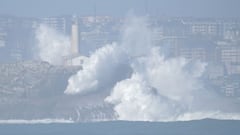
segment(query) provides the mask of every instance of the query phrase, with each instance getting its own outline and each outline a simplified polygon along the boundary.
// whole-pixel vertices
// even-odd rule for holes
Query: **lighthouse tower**
[[[79,54],[79,35],[78,22],[78,18],[75,16],[74,15],[72,20],[71,35],[71,50],[72,56],[80,55]]]
[[[85,61],[87,60],[87,57],[83,56],[80,55],[79,50],[79,37],[78,18],[75,16],[74,15],[72,19],[71,32],[71,53],[70,55],[66,57],[65,61],[65,65],[68,66],[81,66],[84,62]]]

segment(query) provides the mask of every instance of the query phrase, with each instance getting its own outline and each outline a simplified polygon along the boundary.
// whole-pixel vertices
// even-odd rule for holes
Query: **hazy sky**
[[[75,14],[80,15],[94,15],[94,4],[96,7],[97,15],[105,15],[124,16],[130,10],[134,10],[135,13],[140,15],[145,14],[145,10],[148,9],[148,11],[151,15],[178,16],[185,16],[208,17],[240,17],[240,0],[0,0],[0,14],[7,14],[21,16],[44,16],[67,15]]]

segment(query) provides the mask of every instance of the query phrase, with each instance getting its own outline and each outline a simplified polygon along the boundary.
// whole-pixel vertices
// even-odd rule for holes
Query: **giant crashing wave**
[[[205,71],[207,63],[196,61],[191,61],[181,57],[171,58],[165,57],[161,47],[155,46],[152,42],[152,28],[149,27],[148,19],[145,17],[128,16],[123,26],[122,39],[119,43],[108,44],[98,49],[93,53],[84,62],[81,69],[74,75],[69,78],[67,87],[64,93],[69,97],[78,95],[80,99],[81,97],[95,95],[101,95],[100,100],[101,104],[107,104],[107,109],[113,109],[111,117],[106,116],[108,120],[150,121],[180,121],[202,119],[208,118],[219,119],[240,119],[240,114],[236,104],[229,100],[224,99],[213,91],[206,88],[202,77]],[[44,49],[40,49],[40,56],[45,59],[45,54],[51,54],[51,59],[47,60],[52,64],[57,64],[62,63],[58,57],[52,57],[52,55],[58,55],[60,51],[54,51],[55,53],[44,52]],[[81,109],[76,109],[76,115],[80,116],[82,114]],[[68,49],[56,49],[58,50],[67,50],[63,53],[69,54]],[[66,43],[69,47],[69,42],[66,37]],[[59,45],[49,48],[63,47]],[[45,29],[40,27],[39,31]],[[40,41],[45,40],[40,37]],[[82,102],[80,106],[85,106]],[[46,49],[50,51],[55,49]],[[110,115],[108,114],[100,114],[103,115]]]

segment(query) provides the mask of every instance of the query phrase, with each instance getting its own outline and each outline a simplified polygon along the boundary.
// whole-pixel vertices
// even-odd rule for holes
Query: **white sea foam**
[[[148,26],[146,18],[142,18],[130,17],[124,26],[123,37],[121,42],[104,46],[91,55],[89,61],[83,65],[83,69],[69,79],[69,83],[65,93],[70,94],[80,94],[93,92],[101,92],[102,88],[104,88],[112,90],[109,95],[105,99],[106,102],[112,104],[118,120],[147,121],[170,121],[189,120],[210,118],[219,119],[239,119],[240,112],[232,113],[226,106],[236,106],[230,101],[225,102],[218,95],[206,89],[201,79],[207,65],[208,64],[198,61],[190,61],[183,58],[175,58],[167,59],[161,52],[161,48],[153,45],[151,41],[151,30]],[[120,77],[115,73],[120,71],[129,75],[122,79],[115,79]],[[129,66],[131,70],[125,70],[120,66],[123,64]],[[113,85],[109,85],[109,80],[113,80]],[[222,103],[226,105],[221,107]]]
[[[63,64],[64,60],[64,57],[70,55],[70,38],[67,36],[44,24],[41,24],[36,30],[35,34],[36,36],[37,44],[36,42],[37,48],[36,57],[40,58],[41,60],[49,62],[51,64],[55,65],[59,65]]]
[[[71,120],[61,119],[37,119],[31,120],[15,119],[11,119],[7,120],[0,120],[0,124],[44,124],[59,123],[73,123],[75,122]]]

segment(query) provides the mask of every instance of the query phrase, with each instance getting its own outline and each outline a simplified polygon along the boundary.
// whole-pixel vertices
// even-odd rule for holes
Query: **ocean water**
[[[123,121],[101,122],[83,123],[47,124],[0,124],[0,135],[240,135],[240,121],[228,120],[217,120],[205,119],[207,120],[202,120],[182,122],[131,122]]]

